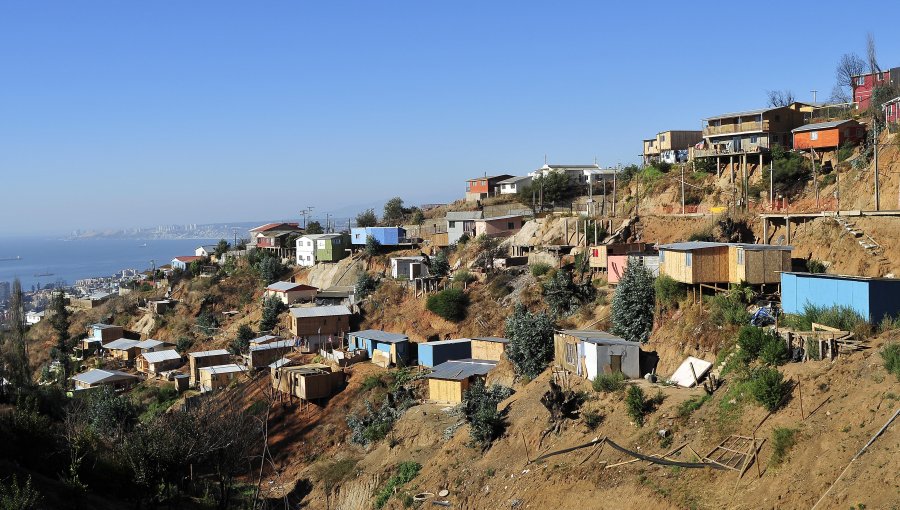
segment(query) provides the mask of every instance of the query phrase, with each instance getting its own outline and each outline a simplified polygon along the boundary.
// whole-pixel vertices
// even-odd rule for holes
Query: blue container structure
[[[822,307],[842,306],[851,308],[870,322],[879,323],[887,316],[900,317],[900,279],[890,278],[870,278],[866,277],[792,272],[781,273],[781,288],[782,308],[785,313],[795,314],[802,313],[806,304]]]
[[[407,237],[405,229],[401,227],[357,227],[351,229],[351,240],[353,245],[360,246],[366,245],[367,236],[371,236],[384,246],[395,246],[407,243]]]
[[[406,335],[386,332],[379,330],[362,330],[364,331],[353,332],[348,334],[348,345],[350,350],[366,350],[371,360],[374,351],[378,350],[390,355],[393,349],[397,360],[401,360],[405,363],[409,361],[409,339]]]
[[[434,367],[447,361],[471,358],[472,354],[471,339],[454,339],[450,340],[437,341],[418,344],[418,364],[427,367]]]

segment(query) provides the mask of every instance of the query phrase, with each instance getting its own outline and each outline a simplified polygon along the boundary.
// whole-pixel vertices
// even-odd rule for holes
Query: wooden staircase
[[[868,234],[856,225],[840,215],[833,216],[833,218],[843,230],[845,234],[852,236],[858,243],[877,264],[880,274],[883,275],[890,269],[890,261],[884,256],[884,248],[878,243]]]

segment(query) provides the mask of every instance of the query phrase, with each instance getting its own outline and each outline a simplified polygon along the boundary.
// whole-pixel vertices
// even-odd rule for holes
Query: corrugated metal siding
[[[454,343],[419,343],[418,348],[419,365],[429,367],[433,367],[447,361],[472,358],[472,347],[470,342],[456,342]]]
[[[878,280],[870,282],[870,295],[869,300],[871,315],[870,320],[875,323],[881,323],[887,314],[895,318],[900,318],[900,280],[892,281]]]
[[[782,294],[782,308],[785,313],[802,313],[806,303],[821,307],[846,306],[851,308],[864,317],[870,318],[869,287],[872,282],[813,277],[783,273],[781,278]]]

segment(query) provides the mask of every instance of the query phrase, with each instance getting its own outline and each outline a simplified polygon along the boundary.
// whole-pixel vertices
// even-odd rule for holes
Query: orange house
[[[493,176],[486,176],[467,180],[466,191],[466,201],[475,201],[492,196],[499,195],[500,182],[513,177],[512,175],[504,174]]]
[[[799,127],[792,130],[793,138],[793,148],[798,149],[830,149],[839,147],[847,143],[856,144],[865,138],[866,128],[855,120],[841,120],[829,122],[810,124]]]

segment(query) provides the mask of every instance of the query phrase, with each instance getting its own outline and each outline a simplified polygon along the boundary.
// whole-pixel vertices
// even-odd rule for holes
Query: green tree
[[[573,313],[585,303],[593,301],[596,291],[590,281],[575,284],[571,271],[565,270],[560,270],[542,286],[544,299],[552,313],[557,317],[567,316]]]
[[[470,426],[470,435],[474,443],[478,444],[483,451],[490,447],[493,441],[501,436],[506,426],[504,413],[498,410],[498,405],[512,394],[511,388],[495,384],[490,387],[486,386],[483,380],[477,379],[465,392],[463,400],[463,413],[467,422]]]
[[[189,264],[188,271],[190,275],[195,277],[200,275],[202,268],[202,264],[200,260],[194,260]]]
[[[449,261],[445,251],[441,250],[430,259],[430,273],[432,276],[441,277],[445,276],[449,273],[450,267]]]
[[[319,221],[310,221],[306,228],[306,234],[320,234],[324,233],[324,229]]]
[[[509,342],[506,355],[513,364],[517,374],[532,379],[541,373],[553,359],[553,338],[555,326],[554,322],[550,316],[543,312],[535,314],[530,312],[521,304],[517,304],[512,314],[506,319],[505,332]]]
[[[373,257],[379,254],[381,250],[381,243],[373,236],[369,235],[366,239],[365,250],[366,256]]]
[[[686,293],[686,289],[684,285],[665,274],[661,274],[655,279],[654,286],[656,298],[660,305],[667,308],[673,308],[677,306],[681,299],[685,297]]]
[[[613,324],[612,333],[627,340],[637,342],[647,342],[652,331],[654,319],[655,299],[654,278],[648,269],[642,265],[636,264],[627,264],[623,275],[615,292],[612,304],[612,311],[611,315]]]
[[[242,324],[238,329],[236,337],[229,346],[229,351],[233,354],[239,354],[245,352],[249,347],[249,340],[255,338],[255,334],[248,324]]]
[[[63,385],[67,385],[70,369],[70,356],[71,348],[69,340],[70,314],[66,307],[65,297],[62,291],[53,292],[49,310],[50,315],[49,319],[52,327],[56,333],[57,339],[56,349],[57,359],[62,366],[62,375],[61,380]]]
[[[29,353],[26,338],[26,327],[23,295],[20,280],[16,278],[13,284],[8,306],[7,322],[9,331],[5,345],[2,345],[8,379],[17,387],[21,388],[30,385],[31,379],[31,371]],[[5,364],[0,362],[0,366]]]
[[[285,269],[282,263],[277,257],[270,255],[265,255],[259,259],[255,266],[256,270],[260,277],[267,285],[273,283],[278,280],[279,276],[283,273]]]
[[[285,306],[282,300],[275,296],[271,296],[264,299],[263,302],[262,316],[260,322],[260,328],[261,332],[271,332],[278,324],[279,320],[279,316],[285,308]]]
[[[524,203],[531,203],[533,195],[537,202],[543,197],[543,203],[546,205],[557,205],[562,202],[573,197],[578,191],[566,173],[562,172],[551,171],[545,176],[540,176],[533,179],[530,185],[523,188],[519,195],[520,200]]]
[[[382,222],[386,225],[398,225],[402,223],[406,214],[406,209],[403,208],[404,203],[401,197],[394,197],[386,202],[384,206],[384,212]]]
[[[224,239],[220,239],[217,244],[214,253],[219,260],[223,255],[227,253],[230,248],[230,244]]]
[[[203,310],[198,316],[196,320],[197,325],[202,332],[207,335],[213,335],[218,329],[220,324],[215,314],[208,310]]]
[[[360,300],[364,299],[377,289],[380,282],[377,278],[364,271],[359,274],[355,287],[355,293],[356,299]]]
[[[376,226],[378,222],[377,218],[373,209],[368,209],[361,212],[356,216],[356,227],[372,227]]]
[[[421,225],[425,219],[423,211],[417,207],[412,207],[411,212],[410,223],[417,225]]]
[[[449,288],[442,291],[429,295],[426,301],[426,308],[430,311],[449,321],[457,322],[465,318],[468,301],[468,297],[461,289]]]

